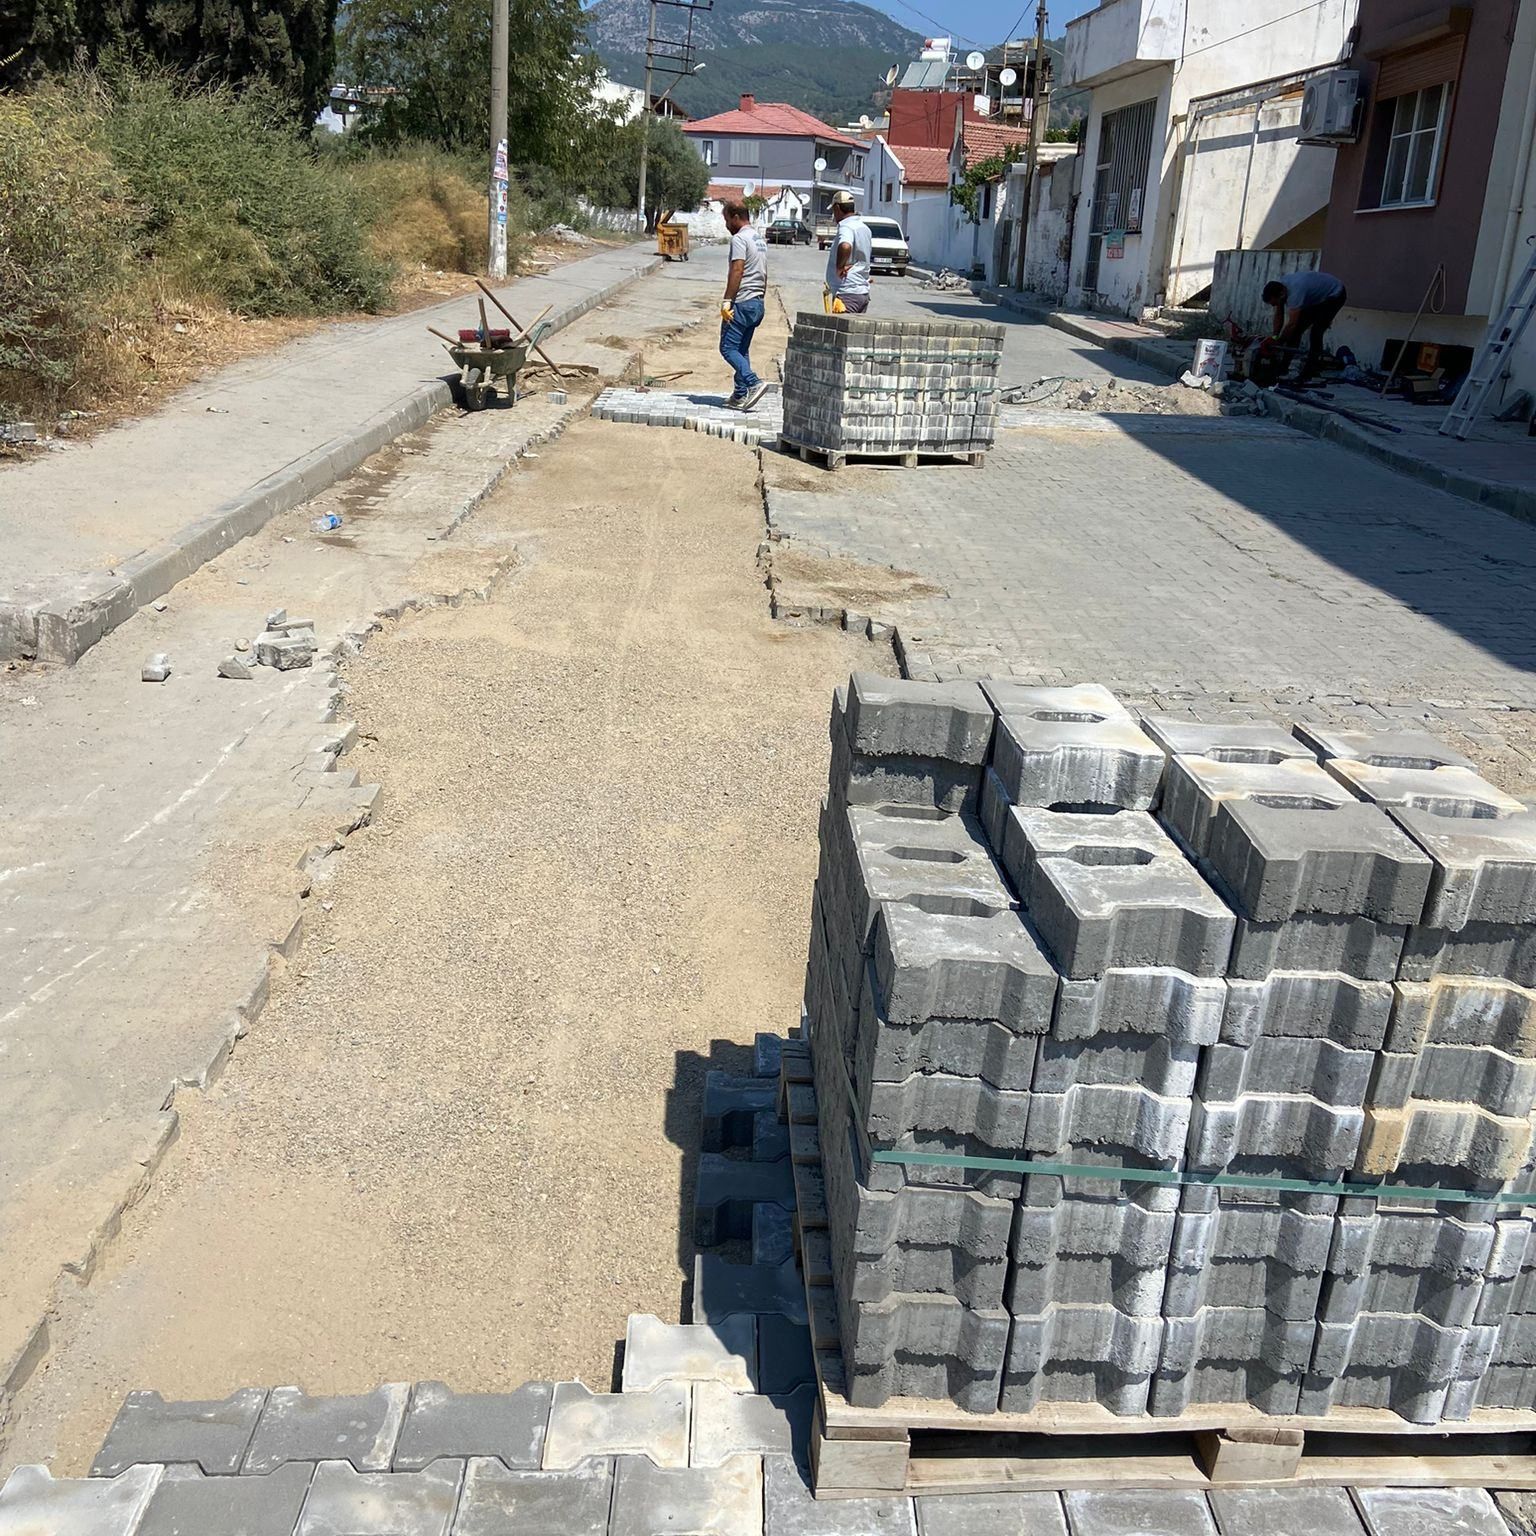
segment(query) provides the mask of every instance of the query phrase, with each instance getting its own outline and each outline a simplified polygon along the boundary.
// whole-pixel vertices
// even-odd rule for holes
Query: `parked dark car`
[[[781,218],[773,221],[769,226],[767,232],[768,243],[783,244],[809,243],[813,237],[810,228],[803,221],[793,218]]]

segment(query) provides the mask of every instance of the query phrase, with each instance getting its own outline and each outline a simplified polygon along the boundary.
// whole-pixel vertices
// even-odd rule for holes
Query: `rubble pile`
[[[1214,389],[1138,383],[1111,377],[1097,381],[1065,376],[1046,376],[1024,385],[1009,386],[1000,393],[1001,402],[1039,408],[1108,413],[1181,416],[1227,414],[1240,415],[1265,413],[1256,388],[1251,398],[1241,384],[1217,385]]]
[[[1005,680],[933,686],[856,674],[834,705],[805,998],[847,1394],[858,1407],[900,1396],[948,1400],[979,1413],[1067,1402],[1162,1418],[1214,1403],[1318,1417],[1349,1406],[1385,1409],[1416,1423],[1467,1418],[1474,1408],[1536,1408],[1536,1242],[1532,1242],[1532,1112],[1536,1097],[1536,816],[1430,737],[1134,717],[1103,687],[1031,687]]]
[[[1002,326],[972,321],[900,320],[864,316],[799,314],[783,362],[783,436],[793,444],[824,452],[888,454],[912,452],[969,454],[991,448],[996,432],[999,401],[997,377],[1002,354]]]

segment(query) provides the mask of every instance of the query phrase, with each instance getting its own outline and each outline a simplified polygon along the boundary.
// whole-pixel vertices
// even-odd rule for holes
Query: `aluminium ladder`
[[[1511,292],[1502,312],[1477,351],[1472,366],[1439,430],[1440,434],[1466,439],[1482,410],[1489,391],[1501,372],[1508,355],[1523,335],[1536,307],[1536,248],[1533,249],[1525,270]]]

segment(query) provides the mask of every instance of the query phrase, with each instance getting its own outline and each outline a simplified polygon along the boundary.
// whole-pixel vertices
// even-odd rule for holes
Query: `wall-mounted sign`
[[[1120,193],[1116,191],[1106,192],[1104,208],[1104,225],[1106,230],[1119,225],[1120,201]]]
[[[1126,231],[1122,229],[1105,230],[1103,238],[1103,257],[1108,260],[1116,260],[1123,259],[1125,254],[1125,239]]]
[[[1131,232],[1140,232],[1142,225],[1142,210],[1143,190],[1140,186],[1130,190],[1126,226],[1126,231]]]

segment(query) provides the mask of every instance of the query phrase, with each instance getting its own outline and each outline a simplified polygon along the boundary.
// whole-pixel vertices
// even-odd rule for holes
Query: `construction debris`
[[[919,281],[918,286],[923,289],[945,291],[970,292],[970,284],[968,280],[950,269],[944,268]]]
[[[145,682],[164,682],[169,678],[171,671],[170,659],[166,653],[153,653],[146,659],[141,670],[141,680]]]
[[[1370,1407],[1425,1425],[1528,1403],[1536,1355],[1536,1241],[1526,1196],[1536,1189],[1536,816],[1434,740],[1134,717],[1105,689],[992,681],[934,686],[857,673],[836,700],[805,996],[847,1398],[866,1408],[896,1396],[944,1399],[982,1413],[1070,1401],[1155,1419],[1213,1403],[1312,1416]]]

